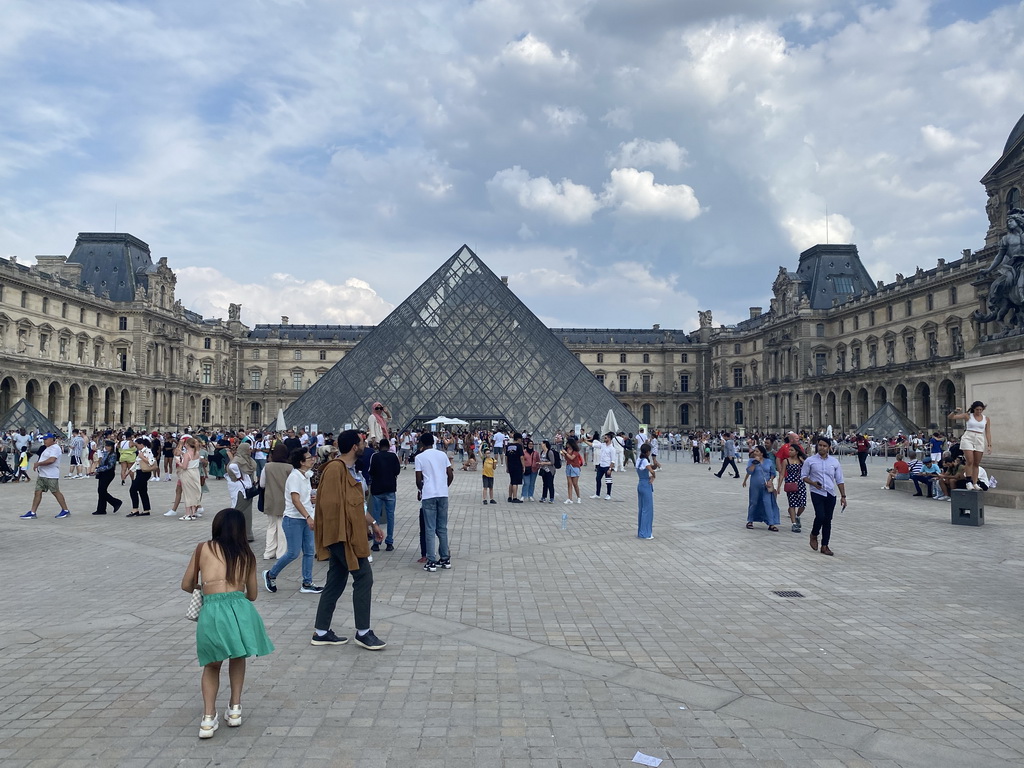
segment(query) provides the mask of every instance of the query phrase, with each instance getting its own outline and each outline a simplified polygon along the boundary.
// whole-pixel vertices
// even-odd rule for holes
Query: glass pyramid
[[[42,434],[52,433],[60,437],[66,437],[64,431],[59,428],[27,400],[27,399],[23,398],[17,401],[7,412],[0,417],[0,431],[6,432],[24,427],[29,434],[34,430]]]
[[[441,415],[473,423],[497,421],[538,436],[549,436],[580,423],[588,431],[599,429],[611,408],[622,430],[636,433],[639,422],[465,244],[331,369],[284,412],[288,425],[317,424],[321,431],[339,431],[346,423],[365,429],[373,401],[383,402],[391,410],[393,432]]]
[[[890,402],[886,402],[855,431],[861,434],[866,434],[879,437],[894,437],[901,432],[905,435],[916,434],[921,431],[917,425],[901,412]]]

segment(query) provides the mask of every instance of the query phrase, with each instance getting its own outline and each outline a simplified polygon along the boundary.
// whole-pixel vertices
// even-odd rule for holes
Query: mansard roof
[[[690,343],[688,332],[675,329],[627,329],[550,328],[551,332],[558,338],[566,343],[589,344],[593,343],[608,344],[639,344]]]
[[[876,289],[874,282],[861,261],[856,246],[849,244],[819,244],[801,253],[796,276],[802,281],[812,309],[831,309],[836,298],[840,304],[864,292],[874,293]]]
[[[97,296],[106,296],[112,301],[129,302],[134,300],[137,286],[148,287],[148,276],[156,272],[156,267],[153,263],[148,244],[128,233],[80,233],[67,262],[82,264],[80,285],[90,288]]]
[[[321,341],[359,341],[371,332],[375,326],[357,325],[342,325],[258,324],[247,334],[247,338],[257,340],[273,338],[296,341],[310,340]]]

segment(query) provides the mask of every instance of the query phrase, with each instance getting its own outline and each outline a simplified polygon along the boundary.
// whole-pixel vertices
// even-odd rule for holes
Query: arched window
[[[643,356],[643,363],[647,364],[648,363],[650,362],[650,356],[648,353],[644,353]]]
[[[742,425],[744,413],[743,412],[743,403],[737,400],[734,404],[734,423],[737,425]]]
[[[684,426],[689,426],[690,408],[689,404],[682,404],[680,407],[680,424]]]

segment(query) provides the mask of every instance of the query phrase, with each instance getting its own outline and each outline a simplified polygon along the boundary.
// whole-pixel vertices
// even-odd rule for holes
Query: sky
[[[244,323],[378,323],[465,242],[544,322],[556,327],[697,328],[697,309],[712,309],[716,325],[745,319],[751,306],[767,307],[780,265],[795,270],[800,251],[820,242],[854,243],[874,280],[887,280],[983,246],[987,223],[982,175],[1000,158],[1007,136],[1024,111],[1024,3],[983,0],[895,0],[870,4],[838,0],[381,0],[144,0],[0,0],[0,257],[69,254],[78,232],[131,232],[177,272],[177,298],[206,317],[227,317],[228,303],[241,303]]]

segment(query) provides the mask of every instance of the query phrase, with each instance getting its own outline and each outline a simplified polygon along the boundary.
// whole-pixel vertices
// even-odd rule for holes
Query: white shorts
[[[937,463],[941,462],[943,456],[942,452],[932,452],[931,455],[932,460]]]
[[[985,453],[986,448],[986,440],[983,432],[965,431],[961,438],[960,447],[962,451],[973,451]]]

